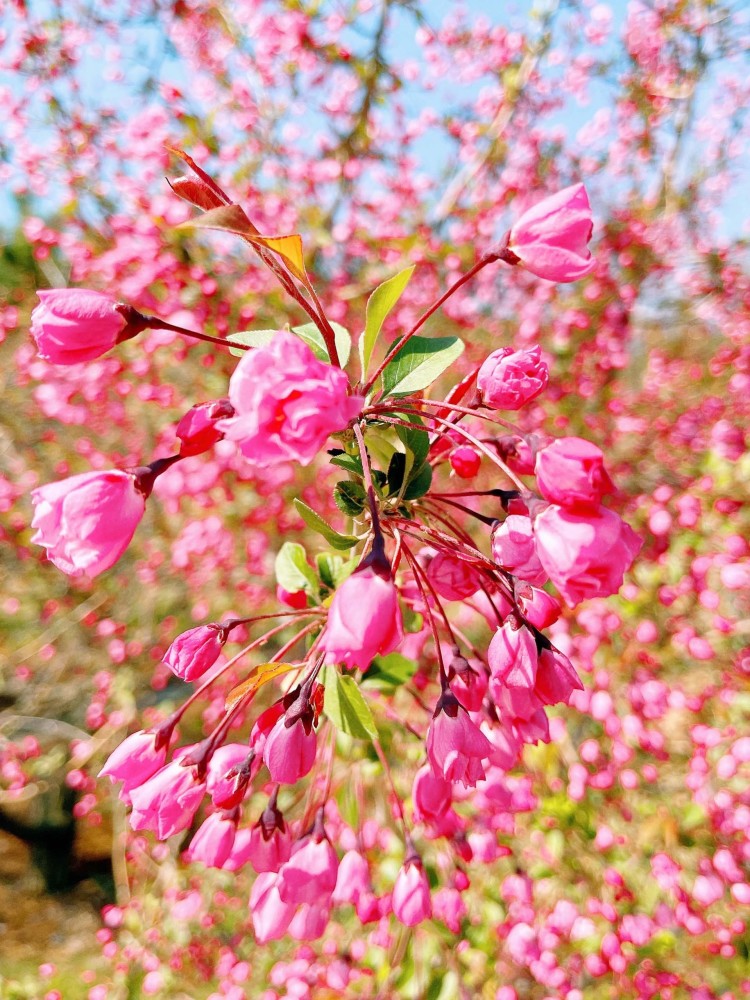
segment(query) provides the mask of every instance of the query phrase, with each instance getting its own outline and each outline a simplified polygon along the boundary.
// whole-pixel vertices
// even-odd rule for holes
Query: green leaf
[[[406,469],[406,456],[400,452],[394,452],[391,458],[388,469],[388,481],[389,495],[394,495],[398,493],[402,485]]]
[[[357,544],[359,540],[353,536],[341,534],[334,529],[312,509],[296,497],[293,502],[299,514],[308,526],[323,536],[333,548],[340,550],[346,550]]]
[[[457,337],[429,338],[415,336],[410,338],[385,369],[382,376],[384,396],[405,395],[426,388],[460,356],[464,349],[464,343]]]
[[[322,333],[314,323],[309,323],[292,328],[292,332],[306,343],[311,349],[317,358],[325,362],[331,362]],[[351,352],[351,336],[345,328],[337,323],[331,322],[335,337],[335,342],[341,366],[345,367]]]
[[[412,266],[403,270],[377,287],[369,297],[366,308],[366,325],[359,342],[360,357],[363,375],[365,377],[374,346],[384,321],[399,299],[406,287],[416,267]]]
[[[411,475],[409,482],[401,498],[408,501],[417,499],[427,493],[431,485],[433,476],[433,467],[428,463],[424,463],[419,470]]]
[[[395,426],[395,430],[398,437],[402,442],[407,450],[413,455],[413,469],[419,469],[428,456],[430,444],[429,435],[426,430],[419,430],[411,427]],[[413,415],[405,415],[394,411],[393,416],[399,416],[412,423],[422,423],[421,418]]]
[[[226,339],[230,342],[244,345],[247,347],[255,348],[267,346],[272,340],[278,331],[274,329],[255,330],[241,331],[230,334]],[[231,348],[230,353],[236,356],[243,356],[247,351],[236,348]]]
[[[376,657],[367,671],[363,679],[362,684],[384,692],[391,692],[408,682],[417,670],[418,664],[398,653],[391,653],[385,656]]]
[[[325,585],[332,589],[336,588],[348,578],[357,567],[360,561],[358,557],[354,557],[345,561],[341,556],[328,552],[323,552],[316,555],[316,562],[321,579]]]
[[[293,593],[303,590],[315,598],[319,593],[318,580],[314,570],[307,561],[305,549],[301,544],[292,542],[285,542],[277,554],[275,562],[275,573],[278,584],[286,590]]]
[[[330,458],[330,463],[343,469],[348,472],[353,473],[361,477],[363,476],[363,469],[361,459],[359,456],[350,455],[343,452]]]
[[[353,737],[361,739],[377,739],[378,735],[376,726],[369,707],[352,676],[340,676],[336,667],[329,665],[325,668],[324,691],[324,713],[337,728]]]
[[[352,517],[356,517],[360,515],[366,506],[367,500],[366,494],[364,488],[358,483],[350,481],[339,481],[334,488],[333,498],[338,508],[344,513]]]

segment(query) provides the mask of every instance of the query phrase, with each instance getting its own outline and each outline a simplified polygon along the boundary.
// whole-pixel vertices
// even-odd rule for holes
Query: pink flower
[[[535,693],[545,705],[553,705],[561,702],[567,705],[574,690],[583,690],[583,685],[569,659],[557,649],[552,647],[542,649],[539,655],[535,687]]]
[[[207,867],[222,868],[232,852],[237,828],[236,818],[232,818],[230,814],[221,811],[211,814],[198,829],[194,835],[188,848],[185,852],[185,859],[191,863],[200,862]]]
[[[176,637],[165,654],[163,661],[176,676],[188,682],[198,679],[215,663],[227,638],[228,630],[218,624],[211,624],[195,627]]]
[[[452,450],[449,456],[449,461],[453,470],[460,478],[471,479],[477,474],[481,465],[481,455],[476,449],[469,445],[461,445]]]
[[[395,882],[392,895],[392,906],[395,917],[405,926],[412,927],[431,917],[432,913],[432,908],[429,883],[420,858],[409,858],[400,870]]]
[[[330,918],[330,907],[307,904],[303,904],[298,909],[288,926],[288,934],[296,940],[315,940],[323,934]]]
[[[116,301],[106,294],[86,289],[69,288],[37,291],[40,302],[33,311],[31,317],[31,332],[37,344],[39,355],[52,363],[60,365],[72,365],[96,359],[120,342],[138,333],[137,323],[129,328],[126,317]]]
[[[504,522],[494,529],[492,537],[492,552],[495,562],[502,568],[537,587],[541,587],[547,580],[547,573],[542,566],[536,548],[531,519],[524,515],[508,515]]]
[[[440,551],[431,559],[427,568],[427,576],[431,584],[438,594],[448,600],[462,600],[471,596],[479,589],[480,579],[476,571],[465,560],[458,558],[447,552]]]
[[[488,686],[486,673],[480,663],[474,666],[463,657],[459,656],[454,658],[449,667],[448,675],[451,692],[458,698],[460,704],[468,711],[480,711]]]
[[[483,405],[494,409],[511,410],[518,410],[539,395],[547,386],[549,379],[549,372],[546,363],[541,360],[541,351],[539,345],[515,351],[509,347],[499,349],[491,353],[481,366],[477,378],[477,386]]]
[[[492,746],[459,703],[456,697],[450,692],[444,692],[439,700],[427,734],[426,747],[429,760],[435,774],[453,782],[460,782],[467,787],[472,787],[486,776],[481,761],[489,757],[492,752]]]
[[[257,824],[252,828],[247,852],[247,857],[256,872],[278,872],[282,864],[290,858],[292,844],[292,836],[283,816],[276,806],[274,797],[263,812]]]
[[[451,806],[452,796],[452,787],[450,782],[445,780],[441,775],[435,773],[429,765],[425,764],[415,774],[412,790],[412,797],[415,821],[420,822],[431,821],[439,818],[445,814]]]
[[[615,514],[604,507],[593,513],[581,515],[551,504],[534,520],[534,535],[540,562],[568,605],[572,607],[589,598],[608,596],[617,592],[623,581],[624,574],[630,567],[641,547],[641,540],[630,527]]]
[[[121,796],[129,797],[128,793],[151,777],[165,764],[167,749],[166,745],[159,750],[155,749],[156,733],[138,731],[125,739],[111,754],[100,771],[99,776],[109,776],[113,782],[122,781]]]
[[[132,812],[130,818],[131,827],[135,830],[153,830],[159,839],[164,840],[188,827],[203,798],[206,788],[205,783],[197,780],[192,767],[183,767],[179,761],[174,761],[161,769],[147,781],[131,791]]]
[[[136,474],[112,469],[104,472],[88,472],[36,488],[31,493],[35,509],[31,525],[38,530],[31,540],[46,548],[48,558],[66,574],[96,576],[111,567],[125,551],[145,511],[145,494],[138,488]]]
[[[245,796],[249,783],[263,764],[258,755],[245,744],[224,744],[213,752],[208,763],[206,781],[206,789],[216,807],[226,809],[230,809],[240,804]]]
[[[313,727],[314,711],[310,705],[300,708],[296,701],[275,723],[268,734],[264,743],[262,752],[263,760],[268,768],[272,781],[291,785],[310,772],[315,760],[317,747],[317,736]]]
[[[318,906],[328,906],[337,883],[338,858],[325,833],[321,817],[319,813],[312,833],[298,840],[294,846],[289,860],[281,868],[279,874],[279,891],[283,901],[295,904],[306,903]]]
[[[349,850],[343,856],[338,868],[336,886],[332,896],[332,902],[338,905],[346,903],[357,904],[362,896],[366,896],[371,893],[371,880],[369,866],[366,860],[358,850]]]
[[[570,282],[578,280],[591,272],[596,267],[587,245],[592,235],[593,220],[586,190],[582,183],[578,183],[540,201],[524,213],[512,227],[509,236],[508,249],[519,258],[522,265],[533,274],[551,281]]]
[[[307,466],[319,454],[330,434],[343,429],[362,409],[363,397],[348,395],[349,383],[346,374],[341,370],[317,360],[308,346],[292,333],[280,331],[267,346],[247,352],[240,360],[230,380],[229,398],[237,413],[234,417],[219,421],[216,426],[229,440],[238,441],[243,455],[253,464],[261,467],[280,462],[295,461]]]
[[[490,688],[496,705],[511,718],[531,719],[541,705],[534,691],[536,679],[538,654],[535,639],[529,630],[523,626],[518,627],[514,619],[510,618],[497,630],[488,647],[487,657],[491,672]]]
[[[217,429],[217,421],[234,416],[234,408],[228,399],[220,399],[194,405],[180,420],[176,428],[175,433],[180,442],[180,454],[184,456],[197,455],[208,451],[213,445],[224,437],[223,433]]]
[[[539,489],[544,499],[570,509],[589,509],[598,507],[605,495],[614,491],[614,486],[604,467],[603,454],[597,446],[586,440],[576,437],[559,438],[539,451],[536,458],[535,471]]]
[[[528,590],[525,594],[523,588],[519,586],[515,589],[519,607],[525,618],[534,626],[541,631],[549,627],[560,617],[561,607],[560,602],[543,590],[532,586],[528,586]]]
[[[250,910],[257,942],[260,944],[283,937],[295,913],[295,904],[283,902],[279,892],[279,876],[274,873],[263,873],[257,876],[250,893]]]
[[[366,670],[375,656],[388,654],[399,646],[403,638],[402,616],[398,602],[396,587],[391,578],[389,566],[386,572],[376,565],[363,563],[335,592],[329,611],[327,623],[319,648],[327,653],[327,661]]]

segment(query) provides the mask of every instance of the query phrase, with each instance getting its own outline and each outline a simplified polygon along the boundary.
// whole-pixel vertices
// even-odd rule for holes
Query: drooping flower
[[[326,653],[327,661],[365,670],[375,656],[388,654],[396,649],[403,639],[403,627],[396,586],[393,582],[389,564],[384,567],[364,562],[335,592],[329,611],[327,623],[319,648]]]
[[[248,859],[256,872],[278,872],[282,864],[289,859],[292,847],[292,834],[273,798],[261,815],[259,820],[251,830],[247,853]]]
[[[191,863],[200,862],[207,867],[222,868],[231,855],[237,831],[237,816],[223,811],[219,811],[211,814],[196,831],[185,854],[185,859]]]
[[[198,780],[193,767],[183,767],[179,760],[175,760],[159,770],[147,781],[131,791],[132,810],[129,823],[134,830],[151,830],[162,840],[188,828],[203,798],[206,788],[205,783]]]
[[[538,655],[534,637],[526,627],[517,623],[511,616],[495,633],[488,648],[487,657],[491,672],[490,687],[495,704],[511,718],[530,719],[542,705],[534,690],[536,680]]]
[[[176,676],[188,682],[198,679],[210,669],[216,661],[227,638],[228,630],[219,624],[211,623],[188,630],[176,637],[165,654],[163,661]]]
[[[547,365],[541,358],[541,348],[536,345],[527,349],[514,350],[509,347],[499,349],[491,353],[481,366],[477,378],[477,387],[481,402],[489,408],[515,411],[521,408],[543,392],[549,382],[549,371]]]
[[[292,460],[307,466],[321,450],[330,434],[343,429],[361,411],[363,397],[348,395],[349,380],[342,370],[319,361],[304,342],[290,332],[280,331],[267,346],[250,351],[243,355],[230,379],[229,398],[236,415],[216,423],[216,429],[224,433],[227,439],[238,442],[241,452],[250,463],[261,467]]]
[[[31,495],[35,510],[31,525],[38,530],[31,540],[45,547],[49,559],[63,572],[72,576],[84,574],[94,577],[111,567],[124,553],[145,511],[146,494],[140,489],[137,475],[133,471],[112,470],[84,473],[34,489]]]
[[[524,515],[510,515],[494,529],[492,536],[492,551],[495,562],[504,569],[525,581],[540,588],[547,580],[547,573],[543,567],[536,550],[535,541],[531,519]]]
[[[432,907],[429,882],[421,861],[418,856],[412,856],[405,861],[395,881],[392,896],[392,906],[394,915],[404,926],[411,927],[415,926],[432,915]]]
[[[428,758],[435,773],[452,782],[460,782],[467,787],[472,787],[486,776],[481,760],[488,758],[492,751],[492,746],[451,692],[447,691],[441,695],[428,731],[426,743]]]
[[[412,789],[412,799],[415,819],[419,822],[436,820],[446,813],[450,807],[452,799],[452,784],[440,775],[435,773],[429,764],[425,764],[415,774]]]
[[[318,906],[329,906],[336,885],[338,866],[338,858],[326,834],[323,825],[322,814],[319,810],[312,832],[298,840],[293,847],[289,860],[283,864],[279,872],[278,890],[283,901],[295,904],[306,903]]]
[[[125,309],[109,295],[88,289],[69,288],[38,291],[39,303],[31,313],[31,332],[36,342],[41,357],[57,365],[72,365],[96,359],[120,342],[137,334],[143,327],[136,323],[128,323]]]
[[[581,182],[562,190],[542,200],[523,213],[509,231],[508,249],[519,258],[521,264],[533,274],[554,282],[573,282],[590,273],[595,267],[588,245],[593,229],[592,214],[586,190]]]
[[[250,909],[256,940],[260,944],[283,937],[295,913],[295,904],[282,901],[279,891],[279,877],[276,873],[264,872],[257,876],[250,892]]]
[[[539,655],[535,685],[535,693],[545,705],[553,705],[559,703],[568,704],[573,690],[583,690],[583,685],[570,660],[555,647],[542,649]]]
[[[642,541],[630,527],[615,513],[603,507],[592,513],[579,514],[556,505],[551,505],[534,518],[534,534],[536,549],[542,566],[569,606],[574,607],[582,601],[595,597],[605,597],[617,592],[623,581],[624,573],[629,569],[641,547]]]
[[[463,600],[475,594],[480,585],[480,579],[475,569],[465,560],[456,557],[448,552],[440,551],[431,559],[427,568],[427,576],[430,583],[440,596],[448,600]]]
[[[285,713],[279,716],[268,733],[263,744],[262,756],[273,781],[286,784],[293,784],[311,770],[315,760],[317,748],[317,737],[314,727],[315,711],[310,701],[310,690],[305,688],[297,688],[284,699]]]
[[[585,510],[597,509],[605,495],[614,491],[614,486],[604,466],[604,457],[601,449],[587,440],[576,437],[565,437],[557,439],[539,451],[536,456],[535,469],[539,491],[545,499],[568,509]]]
[[[108,776],[113,782],[122,781],[121,796],[129,797],[128,793],[154,775],[166,762],[167,745],[156,750],[156,733],[142,731],[138,731],[125,739],[111,754],[99,772],[99,776]]]

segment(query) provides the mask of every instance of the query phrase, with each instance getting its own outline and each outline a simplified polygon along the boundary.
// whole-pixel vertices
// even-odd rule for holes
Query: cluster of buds
[[[587,245],[593,225],[585,188],[578,183],[529,208],[510,232],[371,364],[382,322],[409,281],[409,269],[372,294],[359,351],[359,382],[345,372],[350,344],[327,319],[304,267],[299,237],[262,237],[241,208],[184,154],[196,177],[174,182],[174,191],[205,211],[199,225],[235,232],[246,240],[312,321],[303,329],[217,338],[171,325],[96,292],[69,289],[43,293],[31,321],[40,354],[57,365],[85,362],[146,329],[162,327],[243,352],[229,382],[226,398],[196,404],[177,425],[178,452],[141,468],[85,473],[33,491],[35,539],[61,571],[93,577],[112,566],[131,541],[156,478],[174,463],[209,450],[223,437],[257,470],[281,463],[309,464],[328,448],[330,463],[347,475],[334,486],[334,502],[350,521],[344,534],[298,500],[300,516],[338,551],[355,550],[352,559],[332,559],[333,578],[319,579],[301,545],[285,542],[277,560],[279,612],[198,626],[174,639],[163,661],[181,681],[201,683],[159,729],[131,734],[111,755],[100,773],[120,782],[120,796],[131,808],[131,826],[167,838],[189,830],[205,804],[206,815],[185,852],[188,860],[234,871],[249,863],[257,873],[250,900],[256,934],[261,942],[288,934],[304,940],[321,935],[333,904],[351,902],[364,922],[391,912],[407,927],[431,916],[431,892],[416,840],[446,837],[460,843],[463,821],[452,805],[462,789],[487,788],[516,764],[523,744],[550,740],[547,707],[568,701],[581,684],[573,665],[545,633],[563,613],[550,582],[568,606],[616,592],[641,545],[634,532],[602,501],[614,489],[598,447],[575,436],[549,441],[525,434],[496,411],[518,411],[544,392],[550,377],[540,347],[496,350],[442,399],[431,399],[426,391],[457,359],[464,345],[455,337],[434,340],[416,335],[428,318],[473,274],[498,261],[556,282],[577,280],[595,268]],[[404,864],[388,898],[376,898],[363,850],[350,850],[340,860],[326,829],[335,748],[348,745],[322,736],[337,730],[372,743],[389,784],[404,846]],[[423,732],[408,730],[423,747],[407,808],[396,792],[367,690],[378,690],[378,709],[403,687],[432,715]],[[202,743],[170,750],[185,710],[224,674],[272,640],[278,648],[229,693],[224,714]],[[228,659],[222,657],[235,629],[242,635],[270,619],[275,623]],[[268,795],[261,817],[244,817],[243,805],[252,791]],[[500,485],[471,489],[468,482],[491,465]],[[261,713],[252,712],[255,696],[277,683],[277,696]],[[462,630],[468,617],[490,637],[473,641]],[[307,781],[303,807],[297,793],[284,805],[285,788]],[[245,740],[230,743],[228,733],[247,720]]]

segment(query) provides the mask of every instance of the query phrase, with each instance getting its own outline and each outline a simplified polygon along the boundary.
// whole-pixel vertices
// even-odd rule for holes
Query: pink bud
[[[264,810],[257,824],[252,828],[248,850],[248,859],[258,873],[271,871],[278,872],[282,864],[289,859],[292,847],[292,836],[283,816],[276,806],[269,803],[268,807]]]
[[[547,581],[547,574],[543,568],[536,550],[531,519],[524,515],[508,515],[504,522],[495,528],[492,535],[492,552],[495,562],[504,569],[535,586],[540,587]]]
[[[608,596],[617,592],[622,583],[624,575],[640,550],[642,542],[632,529],[614,513],[603,507],[584,516],[551,504],[534,520],[534,538],[539,559],[544,569],[571,608],[587,598]]]
[[[333,903],[340,905],[346,903],[351,903],[356,905],[361,897],[371,893],[371,882],[369,866],[366,860],[358,850],[349,850],[343,856],[338,868],[336,886],[332,898]]]
[[[222,432],[218,430],[216,424],[221,419],[230,417],[234,415],[234,409],[227,398],[194,405],[180,420],[175,431],[177,438],[181,441],[180,452],[181,456],[197,455],[207,451],[224,436]]]
[[[501,348],[491,353],[481,366],[477,378],[477,386],[483,405],[494,409],[511,410],[518,410],[539,395],[547,386],[549,379],[549,373],[546,363],[541,360],[541,351],[539,345],[515,351],[511,348]]]
[[[480,585],[480,579],[478,573],[466,560],[458,558],[447,552],[440,551],[431,559],[427,568],[427,576],[430,583],[440,596],[448,600],[463,600],[475,594]]]
[[[261,944],[283,937],[294,915],[296,907],[294,903],[287,903],[282,900],[279,891],[279,875],[272,873],[263,873],[257,876],[250,893],[250,910],[257,942]]]
[[[481,465],[481,456],[479,452],[469,445],[462,445],[452,450],[449,456],[449,461],[453,470],[460,478],[469,479],[473,478],[478,472]]]
[[[375,656],[388,654],[396,649],[403,639],[402,614],[399,606],[396,587],[389,575],[385,575],[373,565],[365,565],[357,570],[337,588],[330,607],[326,626],[319,648],[327,653],[327,661],[366,670]]]
[[[549,501],[570,509],[588,509],[598,507],[604,495],[614,492],[614,486],[604,466],[604,456],[599,448],[587,440],[576,437],[566,437],[555,440],[537,453],[535,467],[538,487],[543,497]]]
[[[35,510],[31,525],[38,530],[31,540],[46,548],[48,558],[63,572],[72,576],[84,574],[94,577],[111,567],[124,553],[145,511],[145,496],[137,487],[136,475],[127,471],[113,470],[104,472],[88,472],[36,488],[31,495]]]
[[[573,666],[568,658],[558,650],[553,648],[543,648],[539,656],[534,692],[545,705],[552,705],[563,702],[567,705],[574,690],[583,690],[583,686]]]
[[[400,870],[393,888],[392,899],[393,912],[396,917],[404,926],[411,927],[415,926],[432,915],[432,908],[429,883],[420,858],[409,858]]]
[[[279,718],[268,734],[263,747],[263,759],[269,771],[272,780],[279,783],[292,784],[309,773],[315,761],[317,746],[317,737],[312,725],[313,721],[313,712],[311,708],[304,716],[292,719],[287,713]]]
[[[101,356],[121,341],[139,332],[136,323],[128,330],[128,323],[116,300],[105,294],[93,290],[70,288],[37,291],[40,302],[33,311],[31,317],[31,333],[36,341],[40,357],[59,365],[72,365],[93,360]]]
[[[222,811],[211,814],[198,829],[194,835],[188,848],[185,853],[185,859],[191,863],[200,862],[207,867],[222,868],[229,857],[233,848],[237,827],[236,819]]]
[[[163,840],[189,827],[205,793],[205,783],[197,781],[192,767],[184,767],[176,760],[155,773],[148,781],[133,789],[131,793],[132,811],[130,818],[131,827],[135,830],[153,830],[159,839]]]
[[[176,676],[188,682],[198,679],[210,669],[216,661],[227,638],[227,630],[220,625],[212,623],[191,629],[177,637],[171,644],[164,657],[163,661]]]
[[[329,905],[337,881],[338,859],[320,823],[320,830],[316,829],[310,834],[297,841],[292,850],[291,858],[281,867],[279,874],[279,892],[284,901],[296,904],[305,903],[316,905]]]
[[[534,587],[529,587],[528,593],[524,593],[520,587],[516,589],[519,607],[525,618],[534,626],[541,631],[553,624],[559,617],[562,609],[559,602],[545,591]]]
[[[578,280],[591,272],[596,267],[587,245],[591,237],[593,224],[590,206],[584,184],[578,183],[540,201],[524,213],[511,228],[508,248],[531,273],[551,281],[570,282]]]
[[[488,648],[487,657],[491,672],[490,688],[496,704],[512,718],[531,719],[540,706],[540,702],[534,691],[537,672],[537,647],[533,636],[525,626],[517,627],[510,618],[494,635]]]
[[[459,703],[453,693],[447,692],[440,697],[428,731],[426,745],[428,757],[435,773],[452,782],[460,782],[467,787],[474,787],[478,781],[484,779],[485,773],[481,761],[489,757],[492,751],[492,746]]]
[[[260,758],[245,744],[225,744],[214,751],[208,763],[206,781],[207,791],[216,807],[226,809],[233,808],[240,804],[244,798],[250,781],[262,766]]]
[[[289,607],[297,610],[301,610],[307,607],[307,593],[303,590],[293,592],[289,592],[279,585],[277,585],[276,592],[277,601]]]
[[[155,774],[165,764],[167,750],[166,745],[159,750],[155,749],[156,733],[139,731],[126,738],[111,754],[100,771],[99,776],[109,776],[113,782],[123,781],[121,793],[127,794]]]
[[[431,821],[439,818],[450,808],[452,796],[452,785],[440,775],[435,773],[429,765],[425,764],[415,774],[412,790],[412,796],[415,821],[420,822]]]

